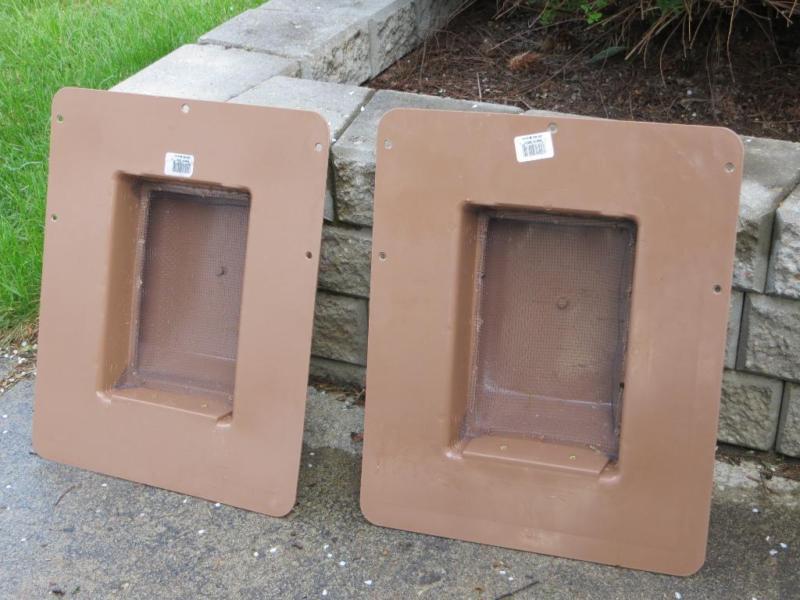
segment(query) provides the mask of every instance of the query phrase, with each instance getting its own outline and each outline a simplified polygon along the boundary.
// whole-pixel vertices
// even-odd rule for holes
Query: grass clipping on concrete
[[[51,99],[57,90],[66,86],[106,89],[141,69],[180,45],[194,41],[201,34],[245,9],[261,4],[263,0],[122,0],[3,0],[0,4],[0,341],[28,336],[35,328],[38,313],[49,141],[49,120]]]

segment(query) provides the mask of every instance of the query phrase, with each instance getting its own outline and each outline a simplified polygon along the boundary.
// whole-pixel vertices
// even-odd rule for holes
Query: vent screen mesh
[[[506,213],[480,216],[483,251],[478,279],[477,350],[474,357],[472,390],[465,423],[467,436],[507,434],[592,446],[613,457],[617,454],[623,364],[627,331],[635,233],[635,225],[629,221]]]
[[[124,384],[171,389],[185,392],[202,391],[232,396],[234,381],[249,208],[249,198],[244,194],[199,189],[197,194],[155,189],[145,194],[140,232],[140,291],[133,334],[132,361]]]

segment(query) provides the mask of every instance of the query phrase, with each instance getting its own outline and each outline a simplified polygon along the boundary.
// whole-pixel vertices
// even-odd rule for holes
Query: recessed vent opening
[[[141,187],[136,256],[129,364],[117,387],[146,387],[182,393],[218,396],[230,401],[233,395],[250,201],[249,194],[232,190],[178,185],[144,183]]]
[[[626,220],[493,211],[479,214],[479,257],[476,283],[477,303],[471,388],[464,428],[464,436],[507,435],[589,446],[615,459],[618,452],[624,365],[635,242],[636,224]]]

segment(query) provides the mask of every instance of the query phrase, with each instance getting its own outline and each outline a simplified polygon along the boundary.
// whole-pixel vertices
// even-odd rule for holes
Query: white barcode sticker
[[[190,177],[192,176],[194,167],[194,155],[166,152],[165,159],[164,174],[169,176]]]
[[[554,154],[552,135],[549,130],[544,132],[515,137],[514,140],[517,162],[525,162],[553,158]]]

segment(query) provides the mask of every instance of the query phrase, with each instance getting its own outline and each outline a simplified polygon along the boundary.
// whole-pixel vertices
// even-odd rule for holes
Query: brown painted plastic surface
[[[76,466],[276,516],[288,514],[295,501],[302,436],[328,153],[328,127],[319,115],[309,112],[66,88],[54,98],[33,444],[41,456]],[[165,154],[171,152],[194,155],[194,172],[191,177],[165,176]]]
[[[361,498],[363,514],[374,524],[549,554],[680,575],[698,571],[705,559],[722,369],[743,152],[740,140],[729,129],[558,117],[460,113],[398,109],[384,116],[378,136],[365,436]],[[612,219],[636,225],[632,282],[626,340],[611,340],[610,356],[622,341],[621,408],[618,457],[593,446],[505,432],[476,432],[465,425],[479,352],[482,220],[500,209],[530,216],[559,215],[590,220]],[[554,158],[517,162],[514,137],[553,130]],[[552,288],[552,302],[561,302],[559,287],[529,276],[537,302]],[[489,350],[505,352],[516,343]]]

